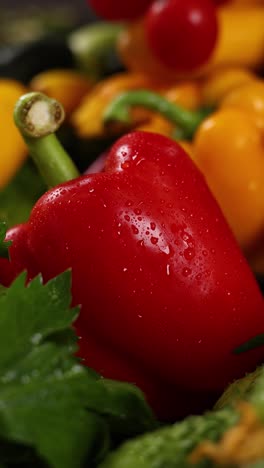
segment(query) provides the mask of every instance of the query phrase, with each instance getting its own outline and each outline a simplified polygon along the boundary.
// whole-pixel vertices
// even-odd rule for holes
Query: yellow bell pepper
[[[220,29],[218,42],[210,60],[203,70],[205,73],[209,70],[224,65],[241,66],[256,69],[264,63],[263,51],[264,45],[264,30],[263,26],[264,20],[264,6],[262,2],[262,5],[252,5],[252,4],[234,8],[232,4],[219,9],[218,17],[219,19],[219,29]]]
[[[203,99],[205,104],[211,106],[217,106],[223,99],[228,93],[237,87],[244,84],[257,79],[257,75],[252,71],[246,68],[242,67],[225,67],[217,69],[211,72],[202,80],[202,84],[201,86]]]
[[[228,93],[226,95],[223,99],[220,105],[221,108],[233,107],[238,108],[244,110],[251,115],[260,130],[264,131],[264,80],[260,80],[255,79],[247,82],[236,87]]]
[[[226,107],[212,114],[200,125],[195,135],[193,143],[193,159],[204,175],[209,186],[220,206],[241,247],[246,252],[250,250],[257,240],[264,227],[264,151],[263,136],[251,115],[244,110]]]
[[[0,160],[0,189],[4,188],[20,168],[28,153],[27,148],[20,134],[13,121],[13,111],[15,104],[19,97],[27,92],[27,89],[21,84],[15,80],[7,79],[0,79],[0,139],[1,143]]]
[[[63,105],[65,112],[67,118],[78,106],[85,95],[90,91],[93,86],[93,81],[88,78],[77,71],[64,69],[54,69],[45,71],[35,75],[29,84],[30,90],[42,92],[50,97],[59,101]]]
[[[232,4],[233,6],[250,5],[258,5],[263,4],[263,0],[232,0]]]
[[[108,103],[116,96],[122,92],[133,89],[144,88],[153,88],[153,82],[146,76],[131,73],[123,72],[122,73],[116,74],[99,82],[83,99],[81,103],[73,113],[71,117],[71,122],[78,136],[82,138],[99,138],[114,133],[118,134],[125,127],[120,124],[110,128],[106,128],[104,124],[103,117],[104,110]],[[148,119],[149,113],[143,110],[139,110],[134,113],[134,123],[135,125],[143,122]]]

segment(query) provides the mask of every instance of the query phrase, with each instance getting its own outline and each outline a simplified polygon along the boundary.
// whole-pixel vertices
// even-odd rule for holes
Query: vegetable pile
[[[0,49],[0,133],[2,144],[0,160],[0,448],[0,466],[125,468],[197,467],[254,468],[264,466],[263,379],[264,334],[263,263],[264,187],[263,131],[264,127],[263,34],[264,5],[263,1],[163,0],[125,2],[94,0],[87,3],[92,12],[90,22],[62,27],[19,44],[5,43]]]

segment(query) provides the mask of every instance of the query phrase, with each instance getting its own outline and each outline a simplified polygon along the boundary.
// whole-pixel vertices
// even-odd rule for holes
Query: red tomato
[[[109,20],[130,20],[135,19],[139,17],[144,14],[146,10],[152,2],[154,0],[135,0],[131,1],[123,0],[89,0],[88,3],[97,14],[102,17]]]
[[[146,37],[153,54],[165,65],[179,71],[186,71],[191,70],[201,65],[206,62],[213,50],[217,39],[218,25],[215,6],[211,0],[155,0],[147,12],[145,21],[146,31]]]

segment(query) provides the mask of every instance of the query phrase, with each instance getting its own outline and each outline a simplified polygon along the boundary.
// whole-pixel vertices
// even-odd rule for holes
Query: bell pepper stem
[[[39,92],[32,92],[24,95],[17,101],[14,111],[14,120],[29,150],[30,155],[34,161],[40,173],[50,188],[59,184],[75,178],[80,175],[78,170],[70,157],[66,152],[57,138],[54,134],[63,121],[65,116],[63,106],[57,101]]]
[[[166,98],[155,92],[144,89],[138,90],[125,92],[116,97],[108,106],[105,110],[104,115],[105,124],[112,121],[119,121],[127,124],[131,122],[130,113],[130,108],[134,106],[144,107],[159,113],[177,126],[177,134],[182,138],[191,139],[197,128],[205,117],[208,112],[204,110],[198,111],[190,111],[170,102]]]

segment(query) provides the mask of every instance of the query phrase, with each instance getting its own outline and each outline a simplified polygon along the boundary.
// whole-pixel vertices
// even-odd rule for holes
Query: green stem
[[[208,113],[209,112],[204,110],[198,111],[190,111],[183,108],[178,105],[172,103],[159,94],[145,89],[130,91],[122,93],[113,100],[106,109],[104,115],[104,120],[106,123],[114,120],[129,124],[131,120],[130,115],[130,108],[134,106],[141,106],[159,113],[177,126],[176,133],[176,137],[191,139],[197,128]]]
[[[109,61],[109,57],[116,51],[116,44],[119,34],[125,27],[119,23],[95,22],[97,23],[85,25],[74,31],[68,38],[68,45],[76,61],[77,66],[91,77],[97,79],[101,77],[104,73],[106,65]]]
[[[264,345],[264,333],[257,335],[252,338],[238,347],[232,352],[235,354],[240,354],[246,352]]]
[[[50,188],[64,182],[75,178],[80,175],[78,170],[54,134],[54,133],[60,126],[64,119],[64,110],[61,104],[55,100],[48,97],[42,93],[32,92],[21,97],[16,104],[14,111],[14,119],[16,124],[28,147],[30,155],[34,161],[40,173]]]

